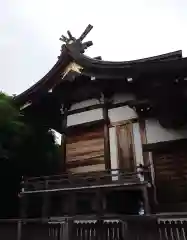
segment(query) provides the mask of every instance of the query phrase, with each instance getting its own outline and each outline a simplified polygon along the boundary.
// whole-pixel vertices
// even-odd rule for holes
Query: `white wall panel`
[[[109,117],[111,122],[116,122],[125,120],[129,120],[135,118],[137,118],[137,115],[135,111],[129,107],[127,106],[122,106],[124,107],[114,108],[109,110]]]
[[[85,107],[91,106],[97,104],[99,104],[99,100],[95,99],[91,99],[77,103],[73,104],[70,109],[71,110],[79,109]]]
[[[79,109],[84,107],[91,106],[97,104],[99,104],[100,103],[98,99],[90,99],[83,101],[73,104],[70,109],[71,110]],[[113,98],[112,96],[113,103],[118,103],[127,101],[132,100],[136,99],[134,98],[136,97],[132,94],[124,94],[120,93],[118,94],[114,94]]]
[[[68,115],[67,122],[67,126],[71,126],[80,124],[93,121],[103,119],[102,109],[94,109],[96,110],[92,110],[79,113],[70,115]]]
[[[132,94],[127,94],[117,93],[119,94],[114,94],[113,98],[112,96],[113,102],[113,103],[117,103],[124,102],[131,100],[134,100],[135,98],[136,97]]]
[[[157,120],[152,120],[146,120],[146,127],[147,143],[154,143],[164,141],[176,140],[181,139],[187,138],[187,129],[175,130],[170,129],[166,129],[161,126]]]

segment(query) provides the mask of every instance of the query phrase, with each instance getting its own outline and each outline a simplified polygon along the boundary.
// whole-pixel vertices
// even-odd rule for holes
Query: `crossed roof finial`
[[[73,36],[69,30],[67,31],[68,37],[67,37],[63,35],[60,38],[60,40],[66,44],[70,44],[77,41],[80,43],[82,43],[84,49],[85,49],[93,44],[92,43],[91,41],[83,43],[82,42],[91,30],[92,30],[93,26],[89,24],[79,38],[77,39],[74,37]]]

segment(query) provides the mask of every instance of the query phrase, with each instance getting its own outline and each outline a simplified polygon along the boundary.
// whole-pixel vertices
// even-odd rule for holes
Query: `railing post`
[[[103,220],[99,219],[98,218],[96,225],[96,240],[103,240]]]
[[[20,204],[19,209],[19,217],[22,218],[22,219],[27,217],[27,213],[28,201],[27,194],[23,193],[25,192],[25,188],[27,187],[25,182],[22,176],[21,189],[21,191],[19,195],[18,195],[20,200],[19,201]]]
[[[63,235],[62,239],[65,240],[73,240],[74,236],[73,235],[73,226],[74,222],[73,219],[69,218],[71,219],[67,219],[64,224],[65,224],[64,228],[63,229]]]
[[[63,230],[62,232],[63,228],[63,224],[60,223],[58,229],[57,240],[63,240],[64,239],[62,233],[63,235]],[[65,240],[66,240],[66,239],[65,238]]]
[[[17,240],[21,240],[22,238],[22,222],[20,219],[17,223]]]

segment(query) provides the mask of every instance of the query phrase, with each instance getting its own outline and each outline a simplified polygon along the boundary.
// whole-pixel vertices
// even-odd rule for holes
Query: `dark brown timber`
[[[61,129],[62,133],[61,138],[61,142],[62,158],[62,171],[65,172],[66,170],[66,146],[67,138],[66,140],[67,136],[66,137],[67,131],[66,132],[67,127],[67,120],[68,108],[65,104],[62,109],[62,122]]]
[[[102,99],[103,97],[102,101],[104,102],[103,109],[104,128],[104,152],[105,168],[107,169],[111,169],[110,154],[110,147],[109,130],[109,123],[108,106],[108,100],[104,95],[103,93]]]

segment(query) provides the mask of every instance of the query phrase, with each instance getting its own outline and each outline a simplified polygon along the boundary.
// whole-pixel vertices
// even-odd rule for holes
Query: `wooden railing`
[[[148,170],[142,167],[138,167],[136,172],[128,172],[120,169],[116,169],[108,170],[100,172],[93,172],[78,174],[70,174],[72,173],[67,174],[48,176],[39,177],[27,179],[24,179],[22,183],[22,193],[42,192],[49,191],[56,191],[69,190],[77,188],[92,188],[103,187],[124,185],[132,185],[145,184],[151,181],[148,175]]]
[[[96,240],[100,239],[111,240],[181,240],[187,240],[187,216],[183,215],[179,217],[171,216],[165,218],[156,216],[142,217],[131,217],[117,216],[109,218],[105,217],[98,219],[80,219],[60,219],[52,220],[46,219],[42,221],[37,219],[29,220],[11,220],[7,221],[3,220],[0,221],[0,237],[4,240]]]

